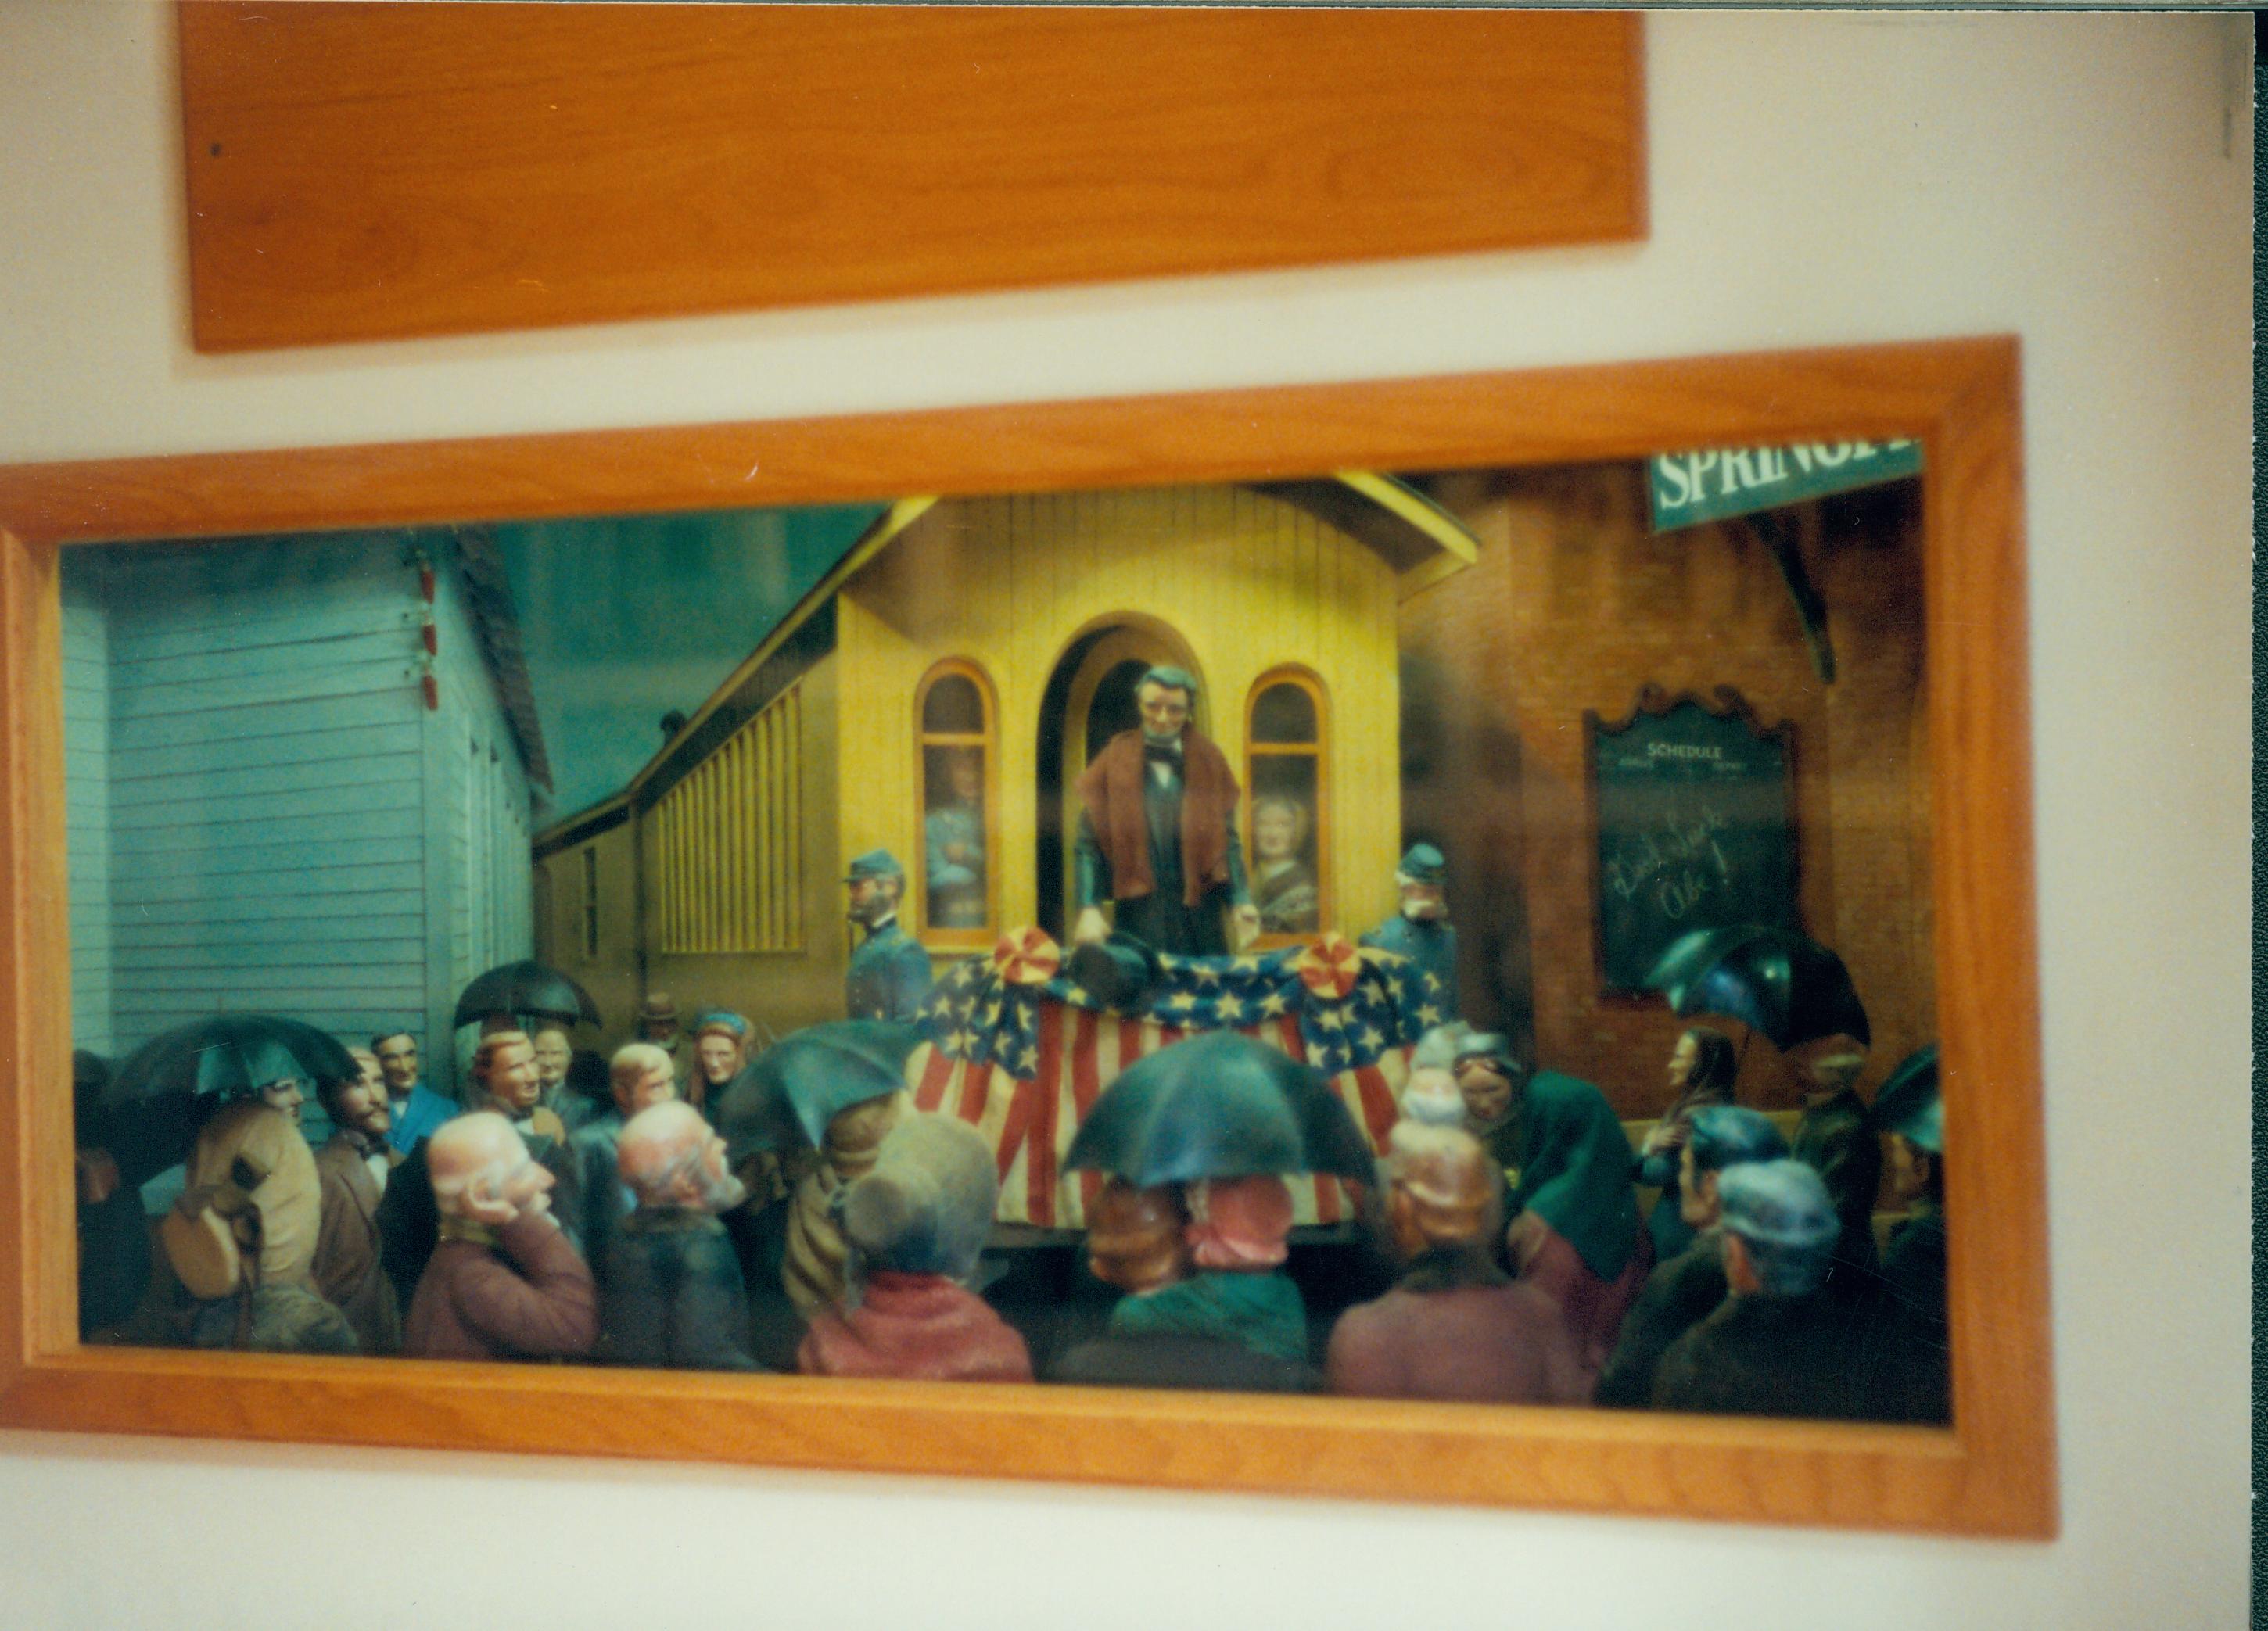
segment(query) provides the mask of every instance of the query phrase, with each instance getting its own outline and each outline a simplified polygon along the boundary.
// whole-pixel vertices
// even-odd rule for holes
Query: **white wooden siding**
[[[101,558],[92,551],[66,551],[62,578],[63,697],[64,717],[70,944],[73,1045],[107,1055],[116,1052],[113,1033],[113,951],[111,944],[108,619],[101,594]]]
[[[354,1040],[400,1028],[423,1036],[437,1087],[454,1084],[446,1027],[457,990],[480,969],[529,953],[528,794],[521,762],[457,585],[452,545],[439,538],[362,535],[71,552],[65,559],[64,674],[76,1040],[118,1054],[168,1028],[220,1010],[285,1012]],[[437,571],[439,709],[425,709],[416,552],[422,545]]]

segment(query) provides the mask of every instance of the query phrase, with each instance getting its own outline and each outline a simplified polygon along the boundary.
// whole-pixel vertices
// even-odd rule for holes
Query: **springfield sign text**
[[[1648,466],[1653,531],[1660,533],[1895,480],[1920,471],[1922,446],[1911,438],[1879,443],[1863,441],[1743,449],[1706,450],[1653,456]]]

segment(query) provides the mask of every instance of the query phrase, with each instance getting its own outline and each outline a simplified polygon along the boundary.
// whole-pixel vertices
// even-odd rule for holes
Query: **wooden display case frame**
[[[2047,1537],[2058,1525],[2036,947],[2017,343],[1989,338],[1441,378],[789,421],[0,467],[0,931],[6,942],[0,1000],[0,1424],[29,1429],[682,1459]],[[1858,437],[1924,440],[1926,652],[1936,885],[1934,930],[1945,1091],[1955,1426],[1944,1429],[1628,1413],[1005,1385],[973,1386],[82,1347],[76,1328],[58,555],[73,543],[418,524],[1256,479],[1350,469],[1433,469],[1625,459],[1670,450]]]

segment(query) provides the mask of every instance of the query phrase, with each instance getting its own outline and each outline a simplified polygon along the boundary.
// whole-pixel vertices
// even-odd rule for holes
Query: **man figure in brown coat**
[[[1185,955],[1222,955],[1232,948],[1221,922],[1224,907],[1233,915],[1235,948],[1241,949],[1259,930],[1259,914],[1251,899],[1234,818],[1241,790],[1220,748],[1189,725],[1197,682],[1185,670],[1161,666],[1150,669],[1136,687],[1142,727],[1117,734],[1095,757],[1076,782],[1082,805],[1076,845],[1079,914],[1072,937],[1076,944],[1101,944],[1111,932],[1102,903],[1114,902],[1117,929],[1138,937],[1157,951]]]
[[[596,1295],[590,1271],[548,1210],[552,1175],[532,1158],[519,1135],[500,1113],[482,1112],[459,1117],[436,1132],[427,1144],[429,1166],[440,1217],[440,1241],[418,1284],[407,1320],[403,1352],[416,1357],[465,1359],[579,1356],[590,1350],[598,1331]]]
[[[313,1156],[320,1186],[318,1240],[312,1271],[317,1290],[342,1313],[354,1330],[362,1354],[393,1354],[401,1341],[399,1305],[392,1282],[382,1268],[377,1214],[387,1179],[399,1156],[387,1142],[391,1119],[389,1095],[374,1055],[364,1048],[348,1049],[363,1070],[357,1077],[318,1083],[318,1098],[335,1128],[332,1136]]]
[[[1386,1209],[1392,1245],[1407,1267],[1400,1282],[1385,1297],[1349,1309],[1332,1333],[1325,1366],[1329,1388],[1342,1394],[1485,1402],[1569,1404],[1582,1401],[1587,1385],[1559,1309],[1545,1293],[1505,1276],[1492,1256],[1500,1219],[1502,1175],[1479,1142],[1462,1130],[1403,1120],[1393,1128],[1385,1168],[1389,1184]]]

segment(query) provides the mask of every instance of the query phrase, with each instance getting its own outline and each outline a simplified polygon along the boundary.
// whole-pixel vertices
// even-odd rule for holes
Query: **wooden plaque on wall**
[[[207,352],[1638,238],[1646,230],[1638,19],[1614,13],[1079,7],[182,3],[179,9],[195,344]]]

